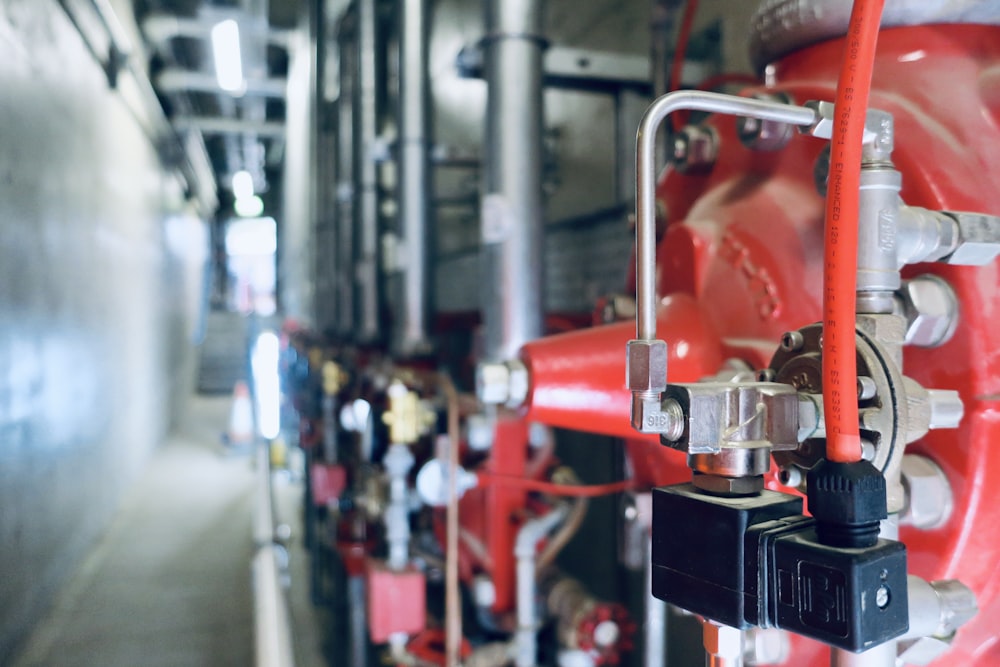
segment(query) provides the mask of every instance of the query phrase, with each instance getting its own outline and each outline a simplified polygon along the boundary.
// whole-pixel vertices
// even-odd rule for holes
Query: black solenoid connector
[[[878,538],[870,546],[848,547],[825,544],[819,539],[816,520],[803,516],[800,497],[769,491],[750,497],[723,497],[706,494],[689,483],[653,490],[653,592],[656,597],[720,623],[744,629],[752,626],[781,628],[851,651],[867,650],[904,633],[908,628],[906,556],[903,544]]]

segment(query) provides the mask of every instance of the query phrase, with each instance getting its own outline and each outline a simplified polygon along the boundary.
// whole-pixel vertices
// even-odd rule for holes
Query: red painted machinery
[[[784,147],[742,143],[732,117],[709,117],[702,126],[715,135],[718,156],[699,174],[668,170],[656,191],[669,219],[658,247],[659,332],[669,345],[671,382],[692,382],[716,372],[724,359],[737,358],[754,368],[765,368],[782,334],[821,319],[823,197],[817,190],[817,168],[822,172],[827,142],[804,136],[792,137]],[[950,651],[936,665],[1000,665],[996,628],[1000,625],[1000,571],[995,567],[1000,508],[989,492],[1000,485],[1000,335],[997,261],[982,267],[923,265],[908,268],[910,274],[934,273],[953,286],[960,304],[959,323],[950,341],[934,349],[906,348],[907,373],[927,386],[958,390],[965,404],[965,416],[958,430],[931,433],[911,447],[941,466],[954,493],[954,508],[946,524],[934,529],[902,528],[901,537],[908,547],[910,571],[928,579],[959,578],[976,592],[980,614],[959,632]],[[895,116],[895,163],[903,178],[902,197],[908,204],[935,210],[1000,212],[1000,31],[997,27],[962,25],[891,28],[880,34],[870,105]],[[523,347],[523,360],[530,372],[531,386],[524,410],[529,419],[557,426],[629,438],[637,484],[668,484],[690,476],[682,456],[656,444],[655,438],[636,438],[628,419],[629,393],[623,388],[625,342],[635,334],[631,322],[539,340]],[[808,100],[832,100],[844,42],[834,39],[789,55],[769,69],[769,86],[746,91],[784,97],[799,105]],[[802,639],[786,664],[825,664],[826,652]]]

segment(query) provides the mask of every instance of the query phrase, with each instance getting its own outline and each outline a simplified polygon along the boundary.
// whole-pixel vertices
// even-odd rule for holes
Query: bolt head
[[[703,641],[706,652],[713,656],[740,657],[743,653],[743,639],[741,631],[734,627],[717,624],[713,622],[704,622],[703,627]]]
[[[909,322],[905,338],[906,343],[922,347],[934,347],[944,344],[953,336],[958,320],[958,303],[956,295],[950,285],[940,277],[931,275],[923,275],[908,281],[903,288],[905,304],[905,313]]]
[[[629,391],[662,392],[666,389],[667,379],[667,364],[668,354],[666,342],[660,340],[631,340],[627,346],[627,359],[626,380]]]
[[[902,484],[906,492],[906,504],[900,517],[900,523],[921,529],[928,530],[943,526],[949,518],[953,508],[953,499],[949,481],[941,468],[929,458],[917,455],[905,455],[901,465]]]

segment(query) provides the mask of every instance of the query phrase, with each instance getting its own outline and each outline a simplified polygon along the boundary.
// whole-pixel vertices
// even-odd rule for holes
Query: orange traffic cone
[[[254,440],[254,428],[253,409],[248,387],[245,381],[240,380],[235,383],[233,393],[233,399],[227,436],[228,444],[234,447],[240,447],[252,444]]]

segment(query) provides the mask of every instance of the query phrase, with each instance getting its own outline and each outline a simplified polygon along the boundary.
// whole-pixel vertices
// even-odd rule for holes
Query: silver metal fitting
[[[737,121],[737,133],[742,143],[751,150],[768,152],[780,150],[788,144],[794,134],[794,128],[791,124],[770,120],[764,120],[747,117],[739,117]],[[791,102],[787,96],[763,93],[755,93],[751,96],[755,99],[787,104]]]
[[[866,115],[866,121],[863,136],[863,144],[865,148],[863,159],[867,162],[887,160],[893,151],[894,145],[894,127],[892,115],[887,112],[875,109],[869,109]],[[835,106],[832,102],[820,101],[808,101],[802,106],[814,110],[816,114],[813,122],[808,125],[800,126],[800,132],[819,138],[828,140],[832,139],[835,121]]]
[[[668,349],[664,340],[636,340],[628,341],[627,351],[626,384],[632,393],[631,416],[631,424],[638,432],[656,434],[675,431],[677,427],[672,417],[663,411],[661,403],[661,394],[666,389]]]
[[[901,474],[905,500],[899,519],[901,525],[909,525],[919,529],[929,530],[941,527],[948,521],[953,509],[953,497],[948,478],[937,464],[928,458],[922,456],[909,454],[904,456],[901,466]]]
[[[751,447],[764,447],[775,450],[793,450],[798,447],[799,411],[799,395],[792,385],[773,383],[706,383],[668,385],[667,399],[676,401],[684,415],[685,429],[679,438],[670,439],[665,444],[690,454],[718,454],[726,448],[745,449]]]
[[[788,632],[779,629],[754,627],[744,632],[744,664],[748,667],[762,667],[768,665],[776,665],[784,663],[788,658],[790,650],[790,640]]]
[[[907,320],[905,343],[922,347],[935,347],[946,343],[954,334],[959,318],[958,298],[951,286],[943,278],[930,274],[925,274],[904,282],[898,295],[902,302],[904,314]]]
[[[647,393],[661,393],[667,388],[667,369],[668,349],[665,341],[659,340],[630,340],[627,345],[627,358],[626,381],[628,389],[634,393],[640,392]]]
[[[706,126],[688,125],[681,129],[671,140],[671,160],[675,168],[682,173],[697,173],[709,170],[715,163],[718,156],[719,148],[718,137],[713,128]]]
[[[909,615],[909,630],[900,640],[916,639],[930,637],[950,641],[955,632],[975,616],[978,612],[978,604],[974,592],[960,581],[954,580],[941,580],[929,582],[910,574],[907,584]]]
[[[524,404],[530,390],[530,377],[527,369],[523,363],[517,360],[512,360],[504,362],[482,362],[477,366],[476,377],[476,391],[478,400],[485,405],[504,405],[510,408],[517,408]]]
[[[1000,217],[977,213],[955,212],[943,212],[957,221],[959,230],[959,241],[956,250],[941,261],[948,264],[959,265],[972,265],[979,266],[989,264],[1000,254]]]
[[[706,652],[715,659],[711,664],[730,665],[739,665],[742,661],[744,649],[743,631],[733,627],[719,624],[706,619],[703,623],[703,643]]]
[[[929,389],[927,399],[930,407],[929,430],[958,428],[964,415],[964,404],[958,392],[954,390]]]

